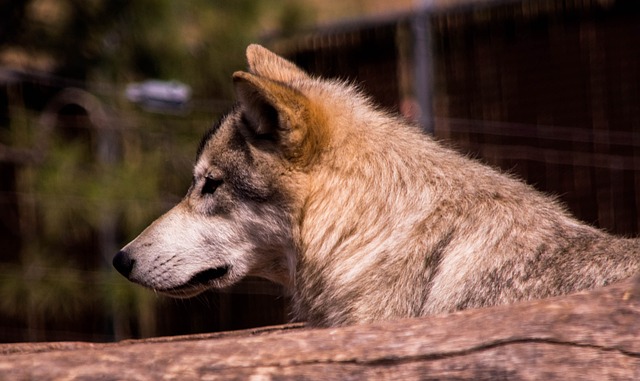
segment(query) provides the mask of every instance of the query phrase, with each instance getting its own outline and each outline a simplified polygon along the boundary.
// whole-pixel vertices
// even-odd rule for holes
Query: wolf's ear
[[[293,80],[299,79],[308,78],[308,74],[291,62],[279,56],[259,45],[252,44],[247,47],[246,52],[250,72],[257,75],[278,81],[287,83]]]
[[[324,140],[324,122],[323,113],[317,108],[312,107],[311,103],[307,97],[299,91],[279,82],[267,78],[244,72],[236,72],[233,76],[234,84],[237,97],[249,122],[250,127],[256,136],[267,137],[277,142],[287,158],[298,161],[308,161],[320,150]]]

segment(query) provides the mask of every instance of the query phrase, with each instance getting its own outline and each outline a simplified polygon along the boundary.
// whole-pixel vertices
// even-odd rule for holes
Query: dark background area
[[[0,1],[0,314],[0,342],[73,340],[102,341],[238,329],[287,322],[288,301],[279,287],[261,279],[249,279],[224,292],[210,292],[189,300],[168,299],[126,281],[110,267],[111,256],[160,214],[176,203],[187,189],[199,137],[232,103],[231,72],[244,68],[244,47],[257,40],[317,75],[344,79],[355,83],[387,109],[423,125],[436,138],[466,154],[521,177],[540,190],[556,195],[578,218],[615,234],[638,236],[640,192],[640,43],[640,2],[629,0],[434,1],[430,7],[334,22],[313,22],[313,11],[294,1],[274,2],[267,10],[250,1],[226,2],[192,1],[179,4],[171,1],[97,2]],[[175,80],[191,85],[193,95],[185,109],[145,110],[124,98],[126,85],[151,78]]]

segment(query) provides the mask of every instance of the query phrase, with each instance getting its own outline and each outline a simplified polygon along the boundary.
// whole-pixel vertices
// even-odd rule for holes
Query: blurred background
[[[543,191],[557,195],[578,218],[615,234],[638,235],[640,193],[640,3],[635,0],[357,0],[328,1],[170,0],[0,0],[0,342],[77,340],[102,341],[238,329],[287,322],[288,300],[277,285],[251,278],[224,292],[209,292],[189,300],[168,299],[128,282],[110,266],[113,254],[181,198],[190,184],[192,164],[200,137],[233,103],[230,74],[245,67],[244,50],[249,42],[258,42],[293,60],[313,74],[352,80],[387,109],[397,112],[460,151],[519,176]]]

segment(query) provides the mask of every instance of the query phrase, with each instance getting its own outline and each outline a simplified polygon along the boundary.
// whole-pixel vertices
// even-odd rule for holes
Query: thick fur
[[[525,184],[442,146],[409,124],[374,107],[357,89],[344,83],[313,78],[289,62],[259,46],[252,45],[247,48],[249,72],[236,72],[233,77],[239,104],[208,133],[201,144],[193,172],[193,184],[182,202],[155,222],[116,256],[113,264],[132,281],[173,296],[190,296],[206,289],[226,287],[246,276],[258,276],[280,283],[292,294],[294,318],[318,326],[333,326],[423,315],[552,296],[604,285],[637,273],[640,247],[636,240],[617,238],[573,219],[557,202]]]

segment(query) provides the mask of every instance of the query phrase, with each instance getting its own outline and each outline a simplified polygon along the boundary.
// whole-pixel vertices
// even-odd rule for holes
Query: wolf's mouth
[[[230,267],[226,266],[210,269],[205,270],[194,275],[187,283],[187,285],[195,286],[204,285],[208,284],[211,281],[220,278],[228,273],[229,268]]]
[[[188,297],[193,296],[209,288],[209,283],[226,275],[231,267],[227,266],[208,269],[195,274],[185,283],[179,286],[166,289],[156,290],[165,294],[176,297]]]

